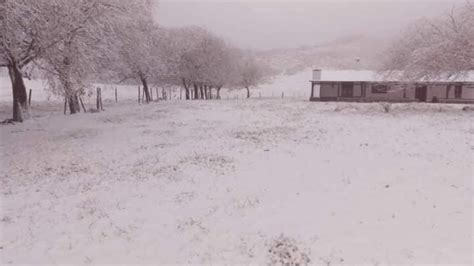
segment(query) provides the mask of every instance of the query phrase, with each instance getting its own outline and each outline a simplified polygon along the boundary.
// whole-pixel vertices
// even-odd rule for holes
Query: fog
[[[262,49],[285,48],[297,47],[305,45],[314,45],[350,35],[365,35],[373,37],[391,37],[408,24],[420,18],[438,16],[446,13],[465,1],[449,1],[305,1],[301,2],[289,1],[160,1],[155,12],[159,25],[175,27],[190,25],[197,25],[208,29],[236,45],[242,48]]]

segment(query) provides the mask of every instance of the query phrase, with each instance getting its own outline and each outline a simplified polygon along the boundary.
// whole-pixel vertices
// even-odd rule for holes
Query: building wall
[[[320,97],[321,89],[321,85],[317,84],[314,84],[313,82],[312,87],[313,85],[312,90],[313,90],[311,96],[312,94],[312,97],[318,98]]]
[[[446,97],[447,84],[436,84],[434,85],[428,85],[427,88],[427,101],[430,102],[434,99],[432,98],[435,97],[439,99],[445,99]],[[454,98],[454,86],[452,86],[450,94],[452,94],[452,98]]]
[[[370,100],[416,100],[415,93],[417,85],[395,84],[396,83],[389,84],[390,88],[386,93],[373,93],[372,88],[373,84],[371,83],[354,82],[354,87],[353,96],[355,99],[366,98]],[[441,100],[446,99],[446,92],[448,84],[429,84],[427,87],[427,102],[431,102],[434,96]],[[338,97],[338,89],[340,85],[340,82],[327,82],[320,85],[320,93],[319,97],[324,98],[331,98]],[[474,83],[467,84],[463,84],[462,94],[461,99],[474,100]],[[455,99],[454,98],[455,85],[452,85],[448,97],[449,100]],[[362,97],[363,93],[363,83],[365,87],[365,97]]]
[[[405,99],[411,100],[415,100],[416,99],[415,96],[416,89],[415,91],[415,86],[404,85],[405,89],[405,93],[406,97]]]
[[[464,85],[462,91],[462,98],[465,99],[469,99],[474,100],[474,84],[466,84],[468,85]],[[454,89],[450,89],[452,90],[453,98],[454,96]]]
[[[335,83],[322,83],[320,87],[320,96],[321,98],[326,97],[337,97],[338,95],[338,85]]]
[[[390,84],[390,89],[386,92],[388,93],[374,93],[372,92],[372,88],[373,84],[367,83],[366,86],[366,98],[373,99],[392,99],[390,100],[399,99],[403,99],[404,97],[404,89],[402,85],[394,84]],[[409,93],[407,88],[406,98],[409,99],[413,98],[414,100],[414,90],[413,93]]]
[[[361,97],[362,95],[362,83],[354,83],[354,87],[353,94],[354,97]]]

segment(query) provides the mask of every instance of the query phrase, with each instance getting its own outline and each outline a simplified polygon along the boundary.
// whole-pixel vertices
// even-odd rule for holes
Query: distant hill
[[[308,68],[345,69],[373,69],[377,67],[380,62],[380,57],[387,46],[388,42],[378,38],[362,35],[352,35],[330,41],[312,46],[305,46],[297,48],[268,50],[257,53],[258,58],[265,62],[280,73],[291,75]]]

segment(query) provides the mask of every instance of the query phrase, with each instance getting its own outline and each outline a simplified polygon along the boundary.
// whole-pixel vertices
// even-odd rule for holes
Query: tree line
[[[24,81],[24,74],[32,70],[46,80],[49,88],[54,94],[65,97],[71,114],[80,112],[80,97],[92,89],[92,84],[96,82],[120,83],[125,82],[139,84],[143,87],[145,102],[151,101],[150,86],[178,85],[184,88],[186,100],[197,99],[221,99],[221,88],[241,88],[246,90],[249,98],[251,88],[262,82],[272,71],[256,58],[251,51],[239,50],[207,30],[196,26],[177,28],[161,28],[153,19],[153,1],[146,0],[0,0],[0,21],[2,28],[0,39],[0,66],[7,68],[11,82],[13,98],[13,121],[23,121],[23,113],[28,112],[27,93]]]

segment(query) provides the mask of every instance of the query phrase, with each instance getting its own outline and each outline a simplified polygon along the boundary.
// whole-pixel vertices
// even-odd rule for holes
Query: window
[[[371,92],[375,94],[380,93],[387,93],[390,88],[388,85],[379,84],[376,84],[372,85],[372,87]]]
[[[462,97],[462,85],[458,84],[456,85],[455,86],[454,97],[457,99]]]

